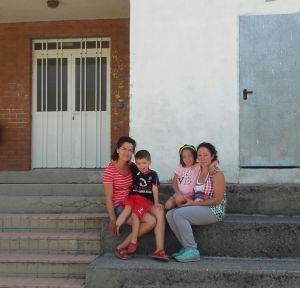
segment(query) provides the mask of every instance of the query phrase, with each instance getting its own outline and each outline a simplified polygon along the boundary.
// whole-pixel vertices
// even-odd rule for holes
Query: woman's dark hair
[[[191,153],[193,157],[193,164],[195,164],[196,163],[197,155],[195,147],[192,145],[190,145],[186,144],[182,146],[179,150],[180,160],[180,165],[181,163],[182,167],[185,167],[186,166],[182,158],[183,151],[185,150],[189,150]]]
[[[197,151],[201,148],[203,147],[209,150],[210,153],[213,157],[212,161],[218,160],[217,150],[215,148],[211,143],[203,142],[199,144],[197,148]]]
[[[119,156],[118,152],[117,154],[117,149],[119,149],[123,144],[127,142],[128,143],[132,144],[133,146],[133,154],[135,151],[136,145],[136,141],[130,137],[128,136],[121,136],[118,140],[114,151],[111,157],[113,161],[118,160]]]

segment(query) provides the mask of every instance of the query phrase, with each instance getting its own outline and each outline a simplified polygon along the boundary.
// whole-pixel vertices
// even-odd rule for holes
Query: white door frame
[[[32,168],[95,168],[104,167],[110,159],[110,115],[110,38],[104,37],[98,38],[80,38],[33,40],[32,79]],[[75,58],[81,58],[80,63],[88,63],[85,59],[94,57],[95,76],[98,80],[98,91],[95,83],[95,89],[94,110],[86,111],[80,105],[80,111],[76,111],[75,106]],[[47,65],[48,60],[41,60],[40,64],[44,72],[46,81],[41,81],[40,111],[37,111],[38,100],[37,83],[37,59],[57,59],[55,64],[56,72],[56,109],[48,110],[47,103],[43,104],[43,99],[47,99],[47,87],[43,88],[43,82],[47,85],[47,75],[48,67],[43,69],[43,64]],[[67,58],[67,107],[67,111],[63,111],[62,97],[60,97],[60,109],[58,102],[58,89],[60,88],[62,96],[62,86],[58,87],[58,59],[63,59]],[[106,84],[106,95],[97,96],[101,91],[101,83],[102,79]],[[88,43],[94,42],[99,44],[92,48],[88,48]],[[70,48],[67,45],[75,42],[80,45]],[[102,67],[106,67],[106,74],[103,74],[104,79],[101,72]],[[52,45],[56,45],[56,49],[46,49]],[[60,83],[63,83],[62,79],[63,71],[60,74]],[[82,82],[82,76],[80,72],[80,86]],[[105,103],[101,103],[101,99],[105,99]],[[80,91],[80,104],[82,95]],[[86,71],[86,64],[83,70]],[[101,66],[97,68],[99,62]],[[85,89],[82,93],[87,93]],[[45,96],[42,94],[45,90]],[[64,69],[60,66],[61,71]],[[35,50],[36,46],[39,50]]]

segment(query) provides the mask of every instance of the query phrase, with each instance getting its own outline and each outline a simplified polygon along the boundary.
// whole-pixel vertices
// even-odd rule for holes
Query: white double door
[[[91,168],[104,167],[110,159],[110,86],[109,80],[110,70],[109,45],[101,45],[104,39],[62,40],[33,41],[33,65],[32,138],[32,168]],[[94,41],[99,44],[95,46],[86,44]]]

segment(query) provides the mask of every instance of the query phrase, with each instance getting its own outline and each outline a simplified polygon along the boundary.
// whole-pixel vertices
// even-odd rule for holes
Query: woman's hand
[[[112,236],[116,236],[117,234],[116,220],[110,220],[108,227],[109,232]]]
[[[192,199],[187,198],[185,203],[184,204],[180,204],[180,206],[178,205],[180,207],[193,206],[195,206],[195,201],[191,200]]]

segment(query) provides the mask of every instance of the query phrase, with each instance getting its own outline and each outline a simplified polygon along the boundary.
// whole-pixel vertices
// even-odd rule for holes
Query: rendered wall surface
[[[300,12],[300,1],[290,0],[267,1],[263,0],[232,0],[228,1],[210,0],[151,0],[131,0],[130,35],[131,74],[130,111],[130,135],[137,140],[138,148],[147,149],[152,153],[153,169],[157,170],[162,180],[172,179],[174,167],[179,163],[178,148],[185,143],[197,145],[203,141],[214,143],[219,152],[220,164],[225,173],[228,182],[298,182],[300,173],[298,169],[277,170],[273,169],[239,169],[239,162],[239,50],[239,16],[243,15],[280,14]]]

